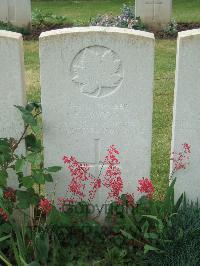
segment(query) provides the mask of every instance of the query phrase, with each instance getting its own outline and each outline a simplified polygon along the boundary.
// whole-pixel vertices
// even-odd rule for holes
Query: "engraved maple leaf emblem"
[[[121,83],[122,79],[122,70],[121,61],[113,51],[107,48],[103,47],[93,46],[95,47],[89,47],[85,49],[80,53],[78,58],[73,66],[73,72],[74,74],[72,80],[79,84],[81,92],[89,96],[96,97],[101,97],[109,94],[119,87]]]

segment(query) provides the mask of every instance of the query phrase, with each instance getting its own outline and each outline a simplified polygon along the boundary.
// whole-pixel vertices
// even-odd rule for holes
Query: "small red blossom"
[[[102,183],[100,178],[96,178],[98,179],[95,179],[90,182],[90,186],[92,187],[90,191],[89,192],[89,196],[90,200],[94,199],[99,188],[100,190]]]
[[[105,159],[105,164],[108,164],[108,167],[105,174],[103,178],[103,185],[109,190],[108,194],[108,198],[113,199],[116,201],[120,200],[119,199],[119,197],[123,189],[123,183],[121,170],[119,166],[119,159],[115,156],[119,155],[119,151],[117,149],[114,145],[111,145],[108,149],[108,153]]]
[[[72,179],[68,187],[68,190],[73,194],[77,196],[81,199],[83,199],[85,196],[84,192],[85,186],[85,182],[92,178],[89,172],[89,166],[86,164],[79,163],[75,157],[71,156],[72,157],[64,156],[63,159],[64,163],[67,165],[67,169],[68,169],[71,175]]]
[[[16,191],[14,189],[10,188],[9,189],[9,190],[4,191],[4,199],[8,200],[12,202],[16,202]]]
[[[140,186],[136,189],[141,193],[145,193],[148,199],[152,199],[153,195],[153,194],[155,190],[153,186],[152,181],[148,178],[143,178],[139,180],[138,179],[138,183]]]
[[[5,222],[9,221],[8,220],[8,216],[6,212],[1,208],[0,209],[0,215]]]
[[[73,197],[77,197],[82,200],[86,200],[86,196],[89,201],[94,199],[98,190],[103,186],[109,189],[107,198],[111,198],[115,200],[119,198],[120,193],[122,192],[123,184],[121,175],[121,171],[119,165],[119,160],[116,155],[119,155],[119,152],[115,146],[116,145],[111,145],[107,151],[107,155],[102,165],[102,169],[108,165],[107,169],[103,174],[100,170],[100,175],[96,177],[89,173],[90,166],[86,164],[81,163],[74,157],[64,156],[63,159],[64,163],[66,164],[72,178],[70,183],[68,186],[67,191],[73,194]],[[86,195],[85,191],[89,191],[88,196]]]
[[[49,214],[52,209],[52,206],[51,201],[50,201],[47,199],[41,199],[39,204],[39,208],[41,212],[47,215]]]

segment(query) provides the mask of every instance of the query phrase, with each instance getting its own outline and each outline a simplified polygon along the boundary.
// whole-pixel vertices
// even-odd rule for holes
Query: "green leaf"
[[[25,176],[27,177],[22,177],[22,183],[24,187],[28,188],[32,188],[34,184],[34,180],[29,176]]]
[[[37,142],[36,138],[34,134],[30,134],[25,137],[25,141],[27,149],[31,148],[36,146]]]
[[[12,265],[9,261],[5,256],[1,250],[0,251],[0,260],[5,263],[6,266],[12,266]]]
[[[147,215],[141,215],[144,217],[149,218],[157,222],[159,229],[160,232],[162,232],[164,227],[162,220],[156,217],[157,216]]]
[[[4,195],[3,191],[2,187],[1,189],[0,187],[0,198],[3,198],[3,193]]]
[[[34,103],[30,102],[31,103],[28,103],[25,107],[26,110],[30,112],[32,112],[33,111],[35,106],[34,107]]]
[[[27,265],[30,266],[40,266],[40,264],[38,262],[34,261],[29,264]]]
[[[51,174],[45,174],[45,181],[49,182],[53,182],[53,178]]]
[[[30,154],[26,157],[27,161],[29,161],[31,164],[35,165],[39,165],[42,161],[42,157],[40,153],[37,153],[35,152]]]
[[[28,111],[22,106],[13,105],[21,112],[23,113]]]
[[[35,183],[40,184],[45,184],[45,174],[41,173],[37,174],[33,176]]]
[[[156,251],[157,252],[161,250],[157,248],[147,244],[144,246],[144,252],[145,254],[149,252],[150,251]]]
[[[22,118],[26,124],[35,125],[33,126],[37,125],[37,121],[32,114],[28,112],[24,112],[22,115]]]
[[[155,233],[145,233],[144,235],[145,239],[155,239],[153,240],[158,239],[158,235]]]
[[[7,182],[8,174],[6,170],[0,170],[0,186],[6,186],[7,184]]]
[[[47,171],[50,172],[57,172],[61,170],[63,168],[59,166],[55,166],[47,168]]]
[[[182,193],[178,200],[173,209],[173,213],[174,211],[175,213],[179,210],[180,206],[183,201],[183,198],[184,194]]]
[[[27,191],[22,191],[18,190],[16,193],[18,201],[18,206],[23,209],[25,209],[29,207],[30,205],[34,205],[38,204],[38,198],[33,189],[27,189]]]
[[[123,230],[120,230],[120,231],[124,237],[128,239],[129,240],[133,240],[134,239],[132,235],[129,233]]]
[[[23,159],[18,159],[15,164],[15,169],[16,173],[22,173],[23,171],[23,169],[25,165],[26,161]]]
[[[0,242],[2,242],[10,238],[11,236],[12,235],[8,235],[0,238]]]

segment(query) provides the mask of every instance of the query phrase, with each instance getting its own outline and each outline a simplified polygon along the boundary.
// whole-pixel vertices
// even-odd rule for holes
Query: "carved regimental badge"
[[[123,74],[122,63],[120,59],[116,53],[112,50],[108,48],[101,46],[92,46],[86,48],[82,50],[77,54],[72,62],[71,68],[72,78],[73,82],[77,83],[79,87],[81,92],[86,95],[92,97],[104,97],[109,95],[116,91],[120,86],[122,82],[123,78]]]

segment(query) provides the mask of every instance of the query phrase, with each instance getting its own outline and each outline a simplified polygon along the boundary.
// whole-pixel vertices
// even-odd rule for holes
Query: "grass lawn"
[[[42,1],[32,0],[32,4],[33,10],[40,9],[45,12],[51,12],[60,15],[65,15],[74,21],[81,22],[79,21],[85,22],[89,21],[91,17],[93,17],[99,14],[109,13],[118,14],[121,7],[123,3],[130,5],[135,1],[133,0],[70,0],[60,1],[56,0],[52,1]],[[200,22],[200,0],[173,0],[173,16],[177,21],[182,22]]]
[[[160,190],[164,189],[169,171],[170,146],[171,138],[172,110],[173,100],[174,80],[176,45],[176,40],[156,40],[155,78],[154,95],[153,133],[152,160],[152,175],[154,178],[156,186]],[[130,4],[134,1],[132,0],[82,0],[72,1],[68,0],[64,1],[53,1],[33,1],[33,10],[37,8],[45,12],[51,12],[60,15],[66,15],[74,21],[78,21],[87,22],[92,17],[100,13],[111,12],[117,14],[119,11],[123,3]],[[27,93],[29,99],[40,100],[39,75],[38,42],[28,41],[30,42],[25,42],[25,59],[26,71]],[[200,0],[173,0],[173,14],[177,21],[186,22],[200,22]]]

